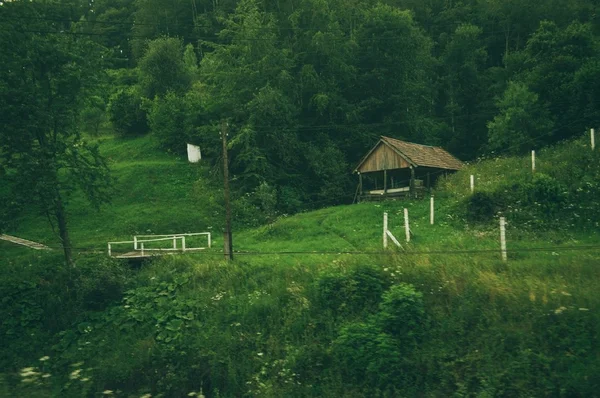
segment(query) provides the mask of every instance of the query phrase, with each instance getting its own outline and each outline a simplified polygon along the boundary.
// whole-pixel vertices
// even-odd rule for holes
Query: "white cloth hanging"
[[[195,145],[189,144],[187,144],[187,150],[188,158],[189,162],[194,163],[198,163],[201,159],[201,154],[200,147]]]

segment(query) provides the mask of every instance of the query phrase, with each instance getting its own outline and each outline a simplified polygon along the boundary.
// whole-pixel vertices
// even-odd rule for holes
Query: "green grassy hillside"
[[[210,169],[202,165],[188,163],[186,159],[166,154],[159,150],[156,140],[151,136],[130,139],[104,138],[98,140],[101,152],[108,160],[115,182],[111,203],[103,206],[97,211],[89,207],[82,196],[75,193],[68,203],[70,230],[74,246],[81,251],[105,248],[107,242],[111,240],[128,240],[135,234],[156,234],[206,231],[221,222],[222,215],[221,200],[222,194],[209,179]],[[58,237],[53,232],[48,222],[33,211],[25,219],[20,221],[16,229],[7,232],[24,238],[41,242],[56,248],[60,247]]]
[[[220,229],[223,217],[218,184],[210,182],[210,171],[157,151],[151,136],[127,140],[104,139],[100,148],[110,159],[117,180],[115,201],[99,213],[87,212],[76,196],[70,204],[72,234],[79,246],[103,249],[103,241],[146,232],[217,231],[212,251],[158,259],[135,270],[125,263],[82,250],[73,269],[64,268],[59,251],[33,252],[2,243],[1,324],[0,396],[95,396],[99,395],[184,397],[192,393],[209,397],[237,397],[556,396],[596,396],[598,389],[600,326],[600,255],[593,196],[598,175],[598,154],[584,153],[584,142],[572,142],[538,153],[538,174],[532,177],[527,158],[506,158],[483,161],[441,181],[436,195],[436,223],[429,225],[429,200],[409,200],[339,206],[279,218],[256,229],[238,221],[234,235],[235,261],[229,264],[222,259]],[[54,242],[42,219],[29,215],[15,232],[26,238]],[[388,212],[390,228],[404,247],[382,251],[382,213]],[[498,216],[506,216],[509,262],[500,261]],[[408,208],[413,236],[410,243],[404,242],[403,209]],[[469,174],[477,175],[476,195],[469,193]],[[551,206],[558,194],[560,207]]]

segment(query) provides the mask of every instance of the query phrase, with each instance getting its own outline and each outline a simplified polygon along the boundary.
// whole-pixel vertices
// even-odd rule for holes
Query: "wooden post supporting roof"
[[[411,166],[410,169],[411,174],[410,183],[410,192],[411,196],[415,196],[416,195],[415,190],[415,171],[413,166]]]
[[[429,194],[431,191],[430,174],[428,171],[427,176],[427,187]]]
[[[359,195],[362,196],[363,194],[363,180],[362,175],[359,171],[358,176],[359,174]]]
[[[385,195],[387,192],[387,169],[384,169],[384,180],[383,189]]]

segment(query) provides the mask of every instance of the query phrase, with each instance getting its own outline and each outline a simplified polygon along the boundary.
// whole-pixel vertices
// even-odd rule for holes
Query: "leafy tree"
[[[111,67],[130,67],[134,64],[130,46],[130,35],[134,21],[134,0],[96,0],[88,3],[89,11],[80,21],[78,17],[77,29],[83,33],[89,35],[90,39],[100,44],[109,50],[105,55],[107,64]]]
[[[142,98],[138,93],[136,87],[131,87],[124,89],[120,89],[110,97],[108,108],[109,118],[115,130],[122,135],[137,135],[146,133],[148,130],[146,111],[142,107]]]
[[[83,191],[92,204],[97,205],[106,200],[109,183],[108,169],[98,150],[84,141],[77,129],[78,115],[86,89],[85,84],[87,78],[97,72],[101,54],[96,45],[78,37],[56,34],[45,34],[31,33],[37,30],[46,31],[50,28],[44,20],[33,20],[28,24],[17,18],[23,15],[29,15],[34,11],[40,16],[51,7],[45,3],[13,2],[3,4],[2,11],[10,17],[3,21],[0,35],[3,46],[3,55],[0,60],[0,106],[3,110],[4,117],[0,143],[0,169],[13,188],[11,201],[35,203],[45,213],[52,224],[57,226],[64,253],[66,263],[72,263],[72,248],[68,228],[67,205],[69,194],[78,187]],[[23,31],[17,28],[17,24],[27,26]]]
[[[153,101],[151,109],[148,115],[149,124],[151,132],[157,136],[161,145],[165,148],[176,153],[184,153],[186,149],[186,144],[193,135],[195,127],[199,122],[198,118],[201,111],[201,100],[194,91],[183,97],[178,95],[173,92],[169,92],[164,98],[157,98]]]
[[[511,82],[503,96],[498,102],[500,114],[488,123],[489,133],[488,149],[492,151],[499,151],[511,153],[522,153],[529,149],[538,146],[549,134],[553,126],[548,110],[538,99],[538,95],[532,92],[523,83]]]
[[[458,27],[445,47],[441,57],[442,73],[439,100],[444,106],[445,120],[449,126],[445,142],[450,151],[461,158],[472,158],[486,142],[486,131],[485,126],[486,120],[485,107],[493,107],[493,102],[488,99],[487,91],[484,86],[485,80],[484,72],[487,58],[487,54],[480,39],[482,29],[474,25],[466,24]]]
[[[290,71],[291,64],[287,51],[278,48],[274,17],[262,11],[256,0],[244,0],[239,3],[235,13],[224,21],[225,27],[220,34],[220,39],[230,43],[215,48],[214,52],[206,55],[201,62],[201,75],[207,85],[207,117],[212,119],[214,124],[226,116],[231,122],[232,171],[246,191],[251,191],[263,182],[278,183],[289,177],[295,165],[300,166],[298,141],[294,130],[296,110],[288,95],[292,82]],[[205,141],[210,141],[210,137],[201,137]]]
[[[140,81],[142,92],[147,98],[152,99],[156,96],[163,97],[170,91],[181,94],[188,90],[190,86],[191,78],[189,70],[184,62],[183,55],[183,45],[182,41],[178,39],[165,37],[153,40],[148,43],[148,47],[142,58],[140,59],[139,66],[141,77]]]
[[[106,105],[101,97],[97,96],[91,96],[87,99],[86,104],[80,114],[81,124],[85,131],[94,135],[98,136],[101,125],[107,120],[106,115]]]
[[[600,115],[591,111],[590,106],[594,105],[587,100],[595,101],[595,97],[590,91],[597,83],[600,42],[597,37],[593,34],[591,25],[574,22],[564,29],[559,28],[554,22],[544,21],[527,43],[524,53],[523,72],[518,77],[523,81],[539,96],[540,100],[548,103],[550,112],[556,117],[557,134],[549,142],[579,135],[588,128],[595,125],[600,119]]]
[[[362,68],[358,86],[361,93],[358,103],[362,120],[368,123],[382,123],[389,124],[378,130],[389,134],[422,142],[427,141],[425,116],[431,113],[431,105],[433,98],[433,87],[431,83],[433,60],[431,53],[431,42],[417,26],[408,11],[402,11],[389,6],[380,4],[364,12],[363,20],[356,32],[356,41],[360,49],[357,62]]]
[[[199,68],[198,67],[198,61],[193,45],[189,44],[185,48],[183,56],[184,64],[186,69],[190,75],[193,79],[197,78]]]

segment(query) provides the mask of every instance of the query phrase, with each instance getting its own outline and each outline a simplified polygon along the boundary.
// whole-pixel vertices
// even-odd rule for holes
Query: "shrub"
[[[555,179],[554,178],[542,173],[536,173],[533,177],[531,182],[525,184],[521,187],[523,200],[524,198],[529,206],[538,206],[545,216],[553,216],[562,208],[568,196],[566,192],[566,188]]]
[[[380,328],[372,323],[352,323],[342,328],[337,339],[333,342],[333,354],[346,382],[356,385],[365,385],[383,388],[390,384],[398,384],[398,377],[402,375],[402,367],[403,357],[399,343],[389,335],[382,332]]]
[[[133,87],[128,89],[120,89],[110,97],[108,107],[109,118],[116,132],[122,135],[140,135],[148,132],[148,126],[146,118],[146,113],[142,107],[142,98]]]
[[[96,311],[103,310],[111,304],[115,303],[122,299],[123,293],[131,274],[130,269],[121,262],[108,258],[96,258],[88,260],[79,260],[74,271],[74,287],[76,294],[78,304],[82,309],[87,310]]]
[[[100,129],[106,120],[106,105],[103,99],[97,96],[91,96],[88,100],[85,106],[82,110],[80,114],[81,125],[85,131],[95,136],[99,134]]]
[[[242,196],[233,202],[233,209],[235,216],[236,222],[242,225],[254,227],[268,223],[273,222],[277,214],[276,209],[277,199],[276,190],[268,184],[263,182],[253,191]]]
[[[379,306],[379,312],[377,316],[378,323],[384,331],[402,339],[412,339],[421,333],[424,322],[424,313],[423,296],[421,292],[416,291],[412,285],[402,283],[394,286],[383,295],[383,299]]]
[[[317,282],[317,288],[320,300],[323,306],[341,314],[357,314],[376,309],[381,297],[387,286],[387,282],[383,273],[379,269],[372,266],[357,266],[345,274],[338,270],[332,271],[328,271],[319,278]]]
[[[501,204],[500,195],[496,195],[485,192],[476,192],[466,199],[466,217],[469,222],[488,222],[492,220],[496,214]]]

